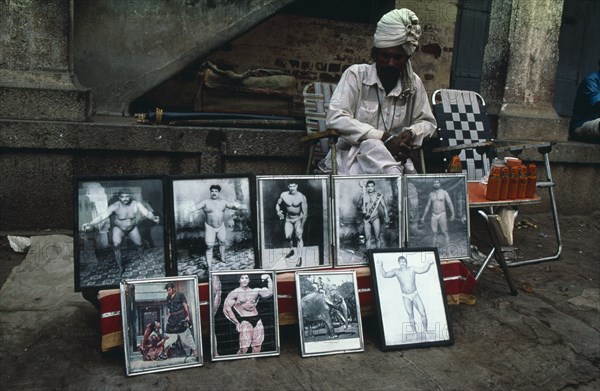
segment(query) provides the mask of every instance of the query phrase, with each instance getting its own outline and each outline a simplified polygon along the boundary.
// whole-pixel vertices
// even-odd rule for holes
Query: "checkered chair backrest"
[[[303,97],[307,134],[317,132],[321,132],[327,130],[325,122],[327,112],[333,91],[336,87],[335,83],[313,82],[306,85],[303,91]],[[324,138],[316,141],[312,147],[311,156],[312,161],[308,163],[315,168],[317,162],[325,157],[329,150],[328,139]]]
[[[462,90],[441,89],[434,92],[432,96],[432,103],[438,126],[438,133],[441,146],[446,147],[492,140],[493,136],[491,132],[483,98],[477,92]],[[489,169],[489,161],[487,156],[479,154],[475,149],[461,149],[459,155],[464,172],[469,180],[475,180],[485,176]],[[446,164],[451,156],[456,153],[450,153],[445,158]]]

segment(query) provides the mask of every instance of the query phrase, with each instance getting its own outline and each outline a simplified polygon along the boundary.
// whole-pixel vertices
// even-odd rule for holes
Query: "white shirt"
[[[381,139],[384,131],[393,134],[399,134],[405,129],[409,129],[414,133],[413,143],[420,146],[424,138],[431,136],[436,128],[436,122],[431,110],[425,88],[420,78],[414,74],[416,92],[412,96],[406,97],[400,96],[402,89],[400,79],[392,91],[387,95],[377,75],[375,64],[356,64],[347,69],[342,76],[332,96],[326,119],[327,127],[336,129],[340,132],[341,136],[337,144],[338,149],[345,150],[367,139]]]

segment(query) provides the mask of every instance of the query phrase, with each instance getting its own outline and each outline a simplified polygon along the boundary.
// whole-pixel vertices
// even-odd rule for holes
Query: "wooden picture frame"
[[[126,372],[128,376],[201,366],[203,365],[201,329],[198,284],[197,276],[185,276],[138,280],[123,280],[120,285],[123,331]]]
[[[177,275],[197,275],[200,282],[208,282],[209,270],[248,270],[256,268],[256,257],[257,253],[255,219],[255,182],[253,176],[241,174],[242,175],[221,175],[178,177],[170,179],[171,203],[171,215],[173,252],[173,260]]]
[[[296,272],[295,277],[301,347],[303,357],[358,352],[364,351],[364,344],[361,315],[356,273],[354,270],[319,271],[309,271]]]
[[[403,221],[402,182],[400,176],[376,175],[355,175],[353,176],[332,176],[333,200],[333,214],[335,266],[340,267],[355,265],[366,265],[368,261],[367,251],[372,248],[397,248],[403,244]]]
[[[241,359],[269,356],[276,356],[280,354],[279,327],[276,272],[268,270],[250,270],[248,271],[211,271],[210,276],[210,321],[211,357],[213,361]]]
[[[75,227],[74,231],[75,291],[114,288],[118,287],[121,279],[136,279],[166,277],[168,273],[168,231],[166,215],[165,184],[164,177],[123,176],[119,177],[74,177],[74,205]]]
[[[407,247],[437,247],[440,259],[465,259],[471,257],[470,236],[470,225],[467,180],[465,174],[427,174],[423,175],[405,175],[407,222]]]
[[[323,175],[314,175],[310,176],[257,176],[258,200],[258,224],[260,255],[260,267],[264,269],[271,269],[279,271],[331,267],[332,262],[331,249],[331,242],[329,194],[329,176]]]
[[[453,344],[452,326],[448,316],[447,300],[439,256],[436,248],[408,248],[404,249],[386,249],[369,251],[373,294],[377,310],[382,350],[396,350],[420,347],[441,346]]]

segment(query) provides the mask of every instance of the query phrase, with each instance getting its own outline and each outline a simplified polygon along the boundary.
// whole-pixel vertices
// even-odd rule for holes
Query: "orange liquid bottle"
[[[508,199],[516,199],[517,197],[519,181],[519,171],[518,167],[511,167],[510,175],[509,180]]]
[[[510,171],[508,167],[502,165],[501,170],[501,182],[500,189],[499,200],[506,200],[508,197],[509,183]]]
[[[528,184],[527,166],[523,164],[520,168],[519,179],[519,183],[518,187],[517,198],[526,198],[527,182]]]
[[[454,155],[452,158],[451,162],[447,168],[447,172],[450,173],[462,173],[462,167],[460,159],[458,155]]]
[[[527,183],[526,198],[532,198],[534,197],[536,192],[537,176],[537,168],[535,164],[534,163],[530,163],[528,167],[528,174]]]
[[[501,182],[501,176],[500,178],[501,172],[500,167],[496,166],[497,167],[493,167],[492,171],[489,177],[486,190],[486,199],[495,201],[499,199]]]

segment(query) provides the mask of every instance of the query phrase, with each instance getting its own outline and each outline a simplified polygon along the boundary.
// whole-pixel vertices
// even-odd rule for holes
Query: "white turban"
[[[374,35],[374,46],[378,48],[387,48],[402,45],[407,54],[411,55],[416,49],[418,45],[418,40],[421,34],[421,28],[419,24],[419,20],[415,13],[408,9],[404,8],[390,11],[381,18],[377,25],[376,31]]]
[[[403,48],[407,55],[412,55],[415,51],[418,45],[418,40],[421,34],[421,29],[418,18],[414,12],[405,8],[393,10],[384,15],[378,23],[374,36],[374,46],[377,48],[388,48],[402,45]],[[401,96],[407,96],[415,93],[415,81],[412,68],[411,61],[407,60],[405,66],[405,70],[401,76],[402,91]]]

